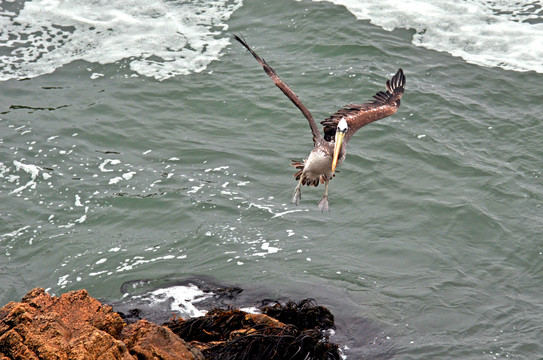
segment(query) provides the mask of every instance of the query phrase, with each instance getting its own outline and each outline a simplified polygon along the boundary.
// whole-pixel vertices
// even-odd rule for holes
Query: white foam
[[[487,1],[483,0],[442,0],[438,1],[412,0],[313,0],[317,1],[325,1],[344,6],[359,19],[367,20],[387,30],[398,28],[415,29],[416,32],[412,40],[413,44],[434,50],[446,52],[459,57],[470,63],[490,67],[499,67],[510,70],[543,72],[543,16],[537,3],[531,0],[510,1],[506,0]]]
[[[254,307],[248,307],[240,308],[240,310],[250,314],[260,314],[261,312],[259,308],[252,306]]]
[[[133,176],[134,175],[137,173],[133,171],[130,172],[124,173],[122,176],[123,179],[126,180],[130,180]]]
[[[74,221],[77,223],[83,223],[85,220],[86,222],[87,216],[85,213],[84,215],[83,215],[79,218]]]
[[[106,159],[99,165],[99,169],[103,172],[111,172],[114,170],[110,169],[106,169],[105,166],[107,166],[109,164],[116,165],[120,163],[120,160],[116,159]]]
[[[16,237],[22,234],[26,229],[30,228],[30,226],[26,226],[22,227],[9,233],[4,234],[0,236],[0,238],[3,237]]]
[[[129,271],[138,266],[141,265],[150,263],[163,260],[169,260],[175,258],[175,256],[171,255],[165,255],[167,256],[157,257],[158,258],[145,259],[144,257],[138,256],[133,257],[133,259],[126,259],[125,262],[116,268],[116,271],[119,272]],[[132,262],[130,261],[135,260]]]
[[[211,294],[205,293],[196,286],[191,284],[188,286],[175,286],[156,290],[151,293],[151,299],[155,302],[161,302],[169,300],[173,300],[171,304],[171,310],[179,313],[185,316],[192,317],[204,316],[207,311],[197,309],[193,304],[203,300],[211,296]]]
[[[204,187],[204,184],[203,184],[196,186],[192,186],[191,190],[187,191],[188,194],[195,193],[196,193]]]
[[[5,177],[4,174],[8,172],[8,167],[2,162],[0,162],[0,178],[4,178]]]
[[[208,168],[203,171],[207,173],[210,172],[217,172],[228,169],[230,167],[228,166],[219,166],[221,167],[212,168]]]
[[[26,184],[15,189],[9,193],[12,194],[18,193],[28,188],[34,189],[36,186],[35,180],[39,173],[42,168],[38,166],[30,164],[25,164],[14,159],[13,163],[15,166],[17,171],[22,170],[30,174],[31,178]],[[18,176],[17,179],[18,181]],[[13,179],[15,178],[10,178]]]
[[[101,270],[103,271],[94,272],[90,272],[89,275],[91,277],[98,276],[109,272],[106,270]]]
[[[17,181],[18,179],[19,181],[20,176],[12,174],[11,174],[9,175],[8,175],[6,179],[7,179],[8,182],[12,183]]]
[[[110,179],[108,184],[110,185],[115,184],[123,180],[123,178],[121,177],[117,177]]]
[[[125,180],[131,180],[134,174],[135,176],[136,172],[132,171],[129,172],[123,173],[122,176],[118,176],[110,179],[108,184],[110,185],[120,183],[118,182]],[[102,166],[103,164],[100,167],[102,171],[114,171],[112,170],[106,169]]]
[[[309,211],[308,209],[302,210],[304,209],[295,209],[293,210],[289,210],[281,212],[274,214],[273,218],[277,217],[281,217],[287,214],[292,213],[304,211]]]
[[[16,160],[14,160],[13,162],[14,166],[15,164],[16,170],[20,170],[20,169],[30,174],[32,180],[35,180],[38,175],[40,170],[42,170],[42,168],[38,166],[30,164],[25,164]]]
[[[265,242],[261,245],[261,249],[266,251],[264,252],[262,252],[254,253],[253,256],[264,256],[270,254],[276,253],[280,250],[283,250],[280,248],[271,246],[270,243],[266,242]]]
[[[65,276],[60,276],[57,283],[58,286],[65,287],[68,283],[69,281],[67,279],[69,275],[63,275]]]
[[[10,194],[13,194],[18,193],[30,187],[32,189],[34,189],[36,186],[36,182],[32,180],[31,180],[24,185],[17,188],[11,191]]]
[[[0,75],[0,80],[28,78],[50,73],[62,66],[76,60],[84,60],[92,63],[109,64],[126,59],[131,70],[139,74],[162,80],[175,76],[203,71],[211,61],[218,59],[222,51],[229,43],[229,35],[220,36],[227,28],[226,21],[242,4],[242,0],[199,0],[189,1],[175,0],[171,1],[153,0],[144,1],[132,0],[89,1],[84,0],[35,0],[26,2],[18,15],[0,13],[0,52],[7,55],[0,56],[0,61],[3,65]],[[94,73],[91,78],[99,77],[100,73]]]

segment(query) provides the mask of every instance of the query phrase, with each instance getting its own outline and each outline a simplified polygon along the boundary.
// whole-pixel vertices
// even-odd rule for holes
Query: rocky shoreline
[[[298,302],[269,302],[261,307],[258,314],[249,313],[236,309],[213,309],[204,316],[186,319],[174,317],[161,325],[142,319],[132,322],[123,314],[114,312],[112,308],[89,296],[86,290],[73,291],[57,297],[49,295],[44,289],[36,288],[31,291],[19,302],[11,302],[0,309],[0,360],[31,359],[120,359],[129,360],[160,359],[310,359],[341,359],[338,346],[328,341],[328,330],[334,328],[334,318],[330,311],[309,299]]]

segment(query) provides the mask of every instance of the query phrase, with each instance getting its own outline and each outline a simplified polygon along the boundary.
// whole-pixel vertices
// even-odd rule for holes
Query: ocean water
[[[188,278],[208,278],[273,298],[313,298],[336,314],[338,326],[332,340],[340,344],[347,359],[536,359],[543,355],[543,210],[542,151],[543,5],[540,1],[307,0],[124,1],[0,1],[0,274],[0,302],[17,301],[36,285],[56,294],[85,287],[94,297],[118,301],[132,297],[154,300],[175,297],[180,285],[165,287]],[[398,113],[361,129],[348,144],[346,160],[330,185],[330,213],[321,213],[316,206],[324,188],[303,188],[300,206],[289,204],[296,183],[289,160],[306,158],[313,144],[306,120],[273,84],[248,52],[231,37],[241,34],[293,89],[317,119],[323,119],[346,104],[367,101],[400,66],[404,69],[408,83]],[[149,288],[146,296],[126,289],[144,279]],[[200,290],[189,284],[190,298],[201,300]],[[188,315],[200,313],[196,302],[188,302]],[[171,304],[173,310],[181,310],[181,300]]]

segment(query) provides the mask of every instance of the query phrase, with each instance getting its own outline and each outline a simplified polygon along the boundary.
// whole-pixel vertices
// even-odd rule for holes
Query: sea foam
[[[366,20],[387,30],[398,28],[416,29],[412,40],[413,44],[434,50],[446,52],[463,59],[467,62],[486,67],[500,67],[504,69],[518,71],[535,71],[543,74],[543,12],[540,3],[529,0],[510,1],[506,0],[487,1],[483,0],[436,0],[432,1],[418,0],[313,0],[315,1],[326,1],[343,6],[359,19]]]
[[[233,12],[241,6],[243,0],[197,0],[188,2],[179,0],[168,1],[108,0],[89,1],[85,0],[35,0],[26,2],[18,12],[0,11],[0,61],[3,65],[0,74],[0,81],[33,77],[49,73],[62,66],[76,60],[83,60],[93,63],[108,64],[124,60],[128,62],[130,70],[138,74],[162,80],[179,75],[184,75],[204,70],[211,61],[218,59],[223,48],[229,44],[228,35],[222,35],[227,28],[225,23]],[[94,73],[92,79],[98,78]]]

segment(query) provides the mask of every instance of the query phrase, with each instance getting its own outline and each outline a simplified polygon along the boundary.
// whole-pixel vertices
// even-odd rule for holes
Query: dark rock
[[[326,308],[317,306],[314,300],[307,299],[298,303],[288,302],[284,305],[278,302],[270,307],[264,307],[261,311],[266,311],[270,314],[249,314],[239,310],[224,310],[216,309],[209,312],[206,316],[194,318],[188,320],[174,319],[164,324],[170,328],[175,333],[203,352],[206,359],[237,360],[262,359],[284,359],[301,360],[305,359],[324,360],[340,360],[340,354],[338,346],[329,342],[325,330],[334,327],[333,316]],[[284,324],[282,319],[290,324]]]

